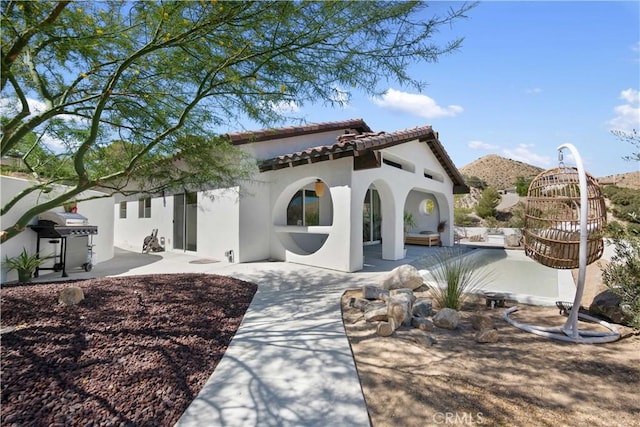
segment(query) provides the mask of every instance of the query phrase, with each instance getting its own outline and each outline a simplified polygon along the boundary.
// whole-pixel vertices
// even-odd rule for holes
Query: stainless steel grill
[[[92,236],[98,234],[98,226],[88,225],[88,219],[80,214],[59,212],[45,212],[38,217],[38,223],[29,227],[38,234],[37,245],[37,253],[40,253],[41,239],[48,239],[51,244],[60,244],[60,249],[52,256],[54,263],[52,267],[37,267],[35,273],[35,277],[39,277],[39,270],[45,270],[62,271],[62,277],[68,277],[67,269],[81,267],[88,271],[92,268],[92,256],[93,252]]]

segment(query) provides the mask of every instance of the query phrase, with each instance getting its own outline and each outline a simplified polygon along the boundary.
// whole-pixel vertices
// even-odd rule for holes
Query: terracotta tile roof
[[[371,132],[369,126],[361,119],[350,119],[352,120],[329,122],[287,127],[275,129],[267,129],[255,131],[241,132],[225,134],[233,145],[238,145],[269,140],[299,136],[317,133],[351,129],[358,131],[360,133]]]
[[[312,147],[296,152],[279,156],[261,162],[259,166],[261,172],[297,166],[349,156],[358,157],[370,152],[405,143],[416,139],[427,144],[438,160],[454,184],[454,193],[467,193],[469,190],[465,183],[463,178],[446,151],[438,139],[438,134],[429,126],[423,126],[390,133],[380,132],[373,133],[369,131],[361,134],[350,134],[340,135],[335,144]]]

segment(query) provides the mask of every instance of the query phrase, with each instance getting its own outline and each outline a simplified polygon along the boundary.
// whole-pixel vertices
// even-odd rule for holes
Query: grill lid
[[[53,223],[57,226],[83,226],[88,225],[88,219],[82,215],[75,213],[57,212],[49,211],[41,214],[38,218],[42,221],[49,221]]]

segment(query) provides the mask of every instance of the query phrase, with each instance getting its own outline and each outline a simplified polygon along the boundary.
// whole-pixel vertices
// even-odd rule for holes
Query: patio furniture
[[[602,238],[606,217],[605,202],[596,179],[584,171],[581,158],[576,148],[570,144],[565,144],[558,147],[559,167],[540,173],[529,185],[523,234],[526,255],[541,264],[556,269],[579,269],[575,297],[571,307],[579,307],[583,296],[587,265],[602,257],[604,244]],[[518,322],[508,316],[519,309],[515,306],[505,311],[502,316],[507,322],[523,330],[549,338],[577,343],[603,343],[615,341],[620,338],[620,333],[615,326],[575,310],[556,304],[561,311],[568,312],[568,319],[562,328],[532,325]],[[598,323],[610,332],[582,330],[578,329],[578,319]],[[568,167],[563,164],[563,149],[569,149],[575,161],[577,167]]]
[[[407,233],[405,237],[405,244],[419,245],[426,246],[438,246],[440,243],[440,237],[439,233],[431,231],[423,231],[419,233]]]

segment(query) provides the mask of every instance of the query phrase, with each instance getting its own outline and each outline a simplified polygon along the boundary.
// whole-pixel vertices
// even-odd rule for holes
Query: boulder
[[[387,304],[383,302],[370,302],[365,308],[364,313],[364,317],[367,322],[384,321],[388,320],[387,311]]]
[[[397,329],[395,321],[393,318],[390,318],[388,322],[380,322],[377,326],[376,333],[380,336],[391,336],[396,329]]]
[[[412,305],[415,302],[416,298],[411,289],[403,288],[399,289],[394,289],[389,291],[389,296],[391,297],[400,296],[405,298],[409,300]]]
[[[369,300],[376,300],[380,299],[381,300],[385,299],[389,294],[389,290],[374,286],[367,285],[362,288],[363,298]]]
[[[65,305],[76,305],[81,301],[85,299],[83,291],[80,287],[76,286],[72,286],[65,288],[60,291],[58,297],[58,303]]]
[[[380,281],[379,286],[384,289],[396,289],[405,288],[413,290],[418,288],[423,285],[423,279],[418,270],[413,266],[406,264],[395,268],[385,275]]]
[[[412,315],[415,317],[422,317],[424,318],[432,316],[434,313],[432,306],[432,302],[428,300],[424,299],[419,299],[413,304],[412,311]]]
[[[459,315],[457,311],[449,308],[443,308],[433,317],[433,321],[434,325],[440,328],[453,330],[456,329],[460,321]]]
[[[481,314],[476,314],[470,317],[471,324],[474,330],[480,331],[486,329],[494,329],[494,322],[489,316]]]
[[[621,306],[621,298],[610,290],[605,290],[596,296],[590,306],[589,311],[594,314],[600,315],[605,317],[614,323],[621,324],[628,324],[632,319],[628,310]]]
[[[434,326],[433,322],[429,319],[422,317],[412,317],[411,322],[411,326],[420,330],[430,332],[434,330]]]
[[[387,315],[389,319],[394,319],[397,325],[404,325],[409,326],[411,323],[411,308],[412,304],[410,298],[405,294],[401,294],[399,295],[391,296],[387,302]]]
[[[520,236],[516,234],[510,234],[505,236],[505,245],[509,247],[518,247],[520,246],[520,242],[521,236]]]
[[[475,338],[476,342],[481,343],[494,343],[498,341],[498,334],[497,330],[492,328],[493,329],[485,329],[481,330],[476,334]]]
[[[350,298],[349,301],[349,307],[351,307],[364,311],[369,304],[371,302],[363,298]]]

